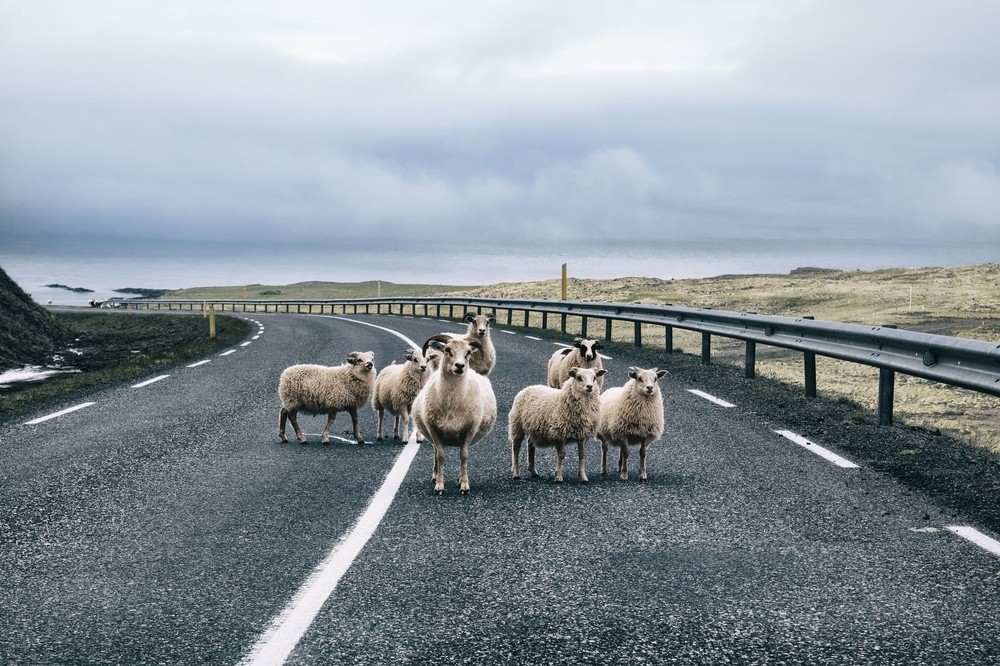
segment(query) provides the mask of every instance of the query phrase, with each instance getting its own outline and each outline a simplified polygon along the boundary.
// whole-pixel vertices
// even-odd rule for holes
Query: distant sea
[[[82,306],[90,300],[127,296],[114,290],[122,288],[176,289],[190,287],[255,284],[283,285],[307,281],[356,282],[374,280],[414,284],[487,285],[502,282],[559,279],[563,262],[570,277],[582,278],[653,277],[664,279],[702,278],[726,274],[784,273],[805,266],[847,270],[976,264],[1000,261],[1000,243],[994,241],[981,244],[913,241],[885,242],[862,240],[716,240],[710,241],[537,243],[454,247],[429,243],[423,248],[382,247],[377,242],[281,249],[223,243],[200,245],[178,243],[152,246],[111,244],[107,246],[56,250],[0,245],[0,267],[38,302]],[[49,283],[90,289],[93,293],[78,293],[46,287]]]

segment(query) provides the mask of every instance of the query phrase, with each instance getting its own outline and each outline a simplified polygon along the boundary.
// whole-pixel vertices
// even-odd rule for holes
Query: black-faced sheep
[[[329,432],[338,411],[348,411],[352,419],[354,437],[358,443],[365,443],[359,428],[357,409],[371,400],[377,374],[374,364],[374,352],[353,352],[347,356],[345,364],[332,367],[308,364],[293,365],[282,372],[279,382],[279,395],[281,403],[278,435],[281,442],[287,442],[285,435],[286,418],[291,423],[298,441],[303,444],[308,443],[297,422],[297,415],[300,410],[310,414],[328,414],[328,419],[322,434],[322,443],[329,444]]]
[[[599,341],[577,337],[573,342],[573,346],[569,348],[558,350],[552,354],[547,364],[547,385],[553,388],[559,388],[568,377],[570,368],[576,367],[600,370],[603,366],[599,350],[604,348]],[[598,388],[603,390],[603,374],[598,379]]]
[[[597,382],[607,371],[573,367],[569,371],[568,379],[557,389],[542,385],[529,386],[521,390],[515,397],[509,416],[508,432],[512,450],[512,477],[519,478],[519,457],[522,440],[528,439],[528,466],[531,477],[537,477],[534,461],[536,447],[555,447],[557,452],[555,483],[563,483],[563,465],[566,441],[576,441],[578,445],[579,461],[579,482],[588,483],[585,467],[585,442],[597,432],[600,410],[600,394]]]
[[[619,479],[628,480],[627,458],[629,445],[639,445],[640,465],[640,481],[647,480],[646,459],[648,446],[660,438],[664,431],[664,406],[659,381],[668,372],[664,370],[633,368],[629,369],[629,380],[622,386],[607,389],[600,397],[600,417],[597,435],[602,443],[602,462],[601,473],[606,475],[608,445],[619,446]]]
[[[459,484],[462,495],[469,493],[468,460],[470,446],[486,436],[496,422],[497,406],[492,385],[486,376],[470,370],[472,357],[483,352],[479,341],[453,337],[443,334],[428,339],[423,346],[424,354],[432,344],[440,345],[441,358],[438,370],[432,373],[414,401],[412,411],[418,432],[429,438],[434,445],[435,453],[433,475],[435,493],[442,494],[444,490],[444,446],[460,447],[460,465]]]
[[[405,361],[400,365],[392,364],[383,368],[376,377],[372,399],[372,405],[377,415],[377,424],[376,441],[383,441],[383,420],[386,409],[393,415],[393,436],[398,440],[400,435],[400,424],[402,420],[402,440],[408,440],[409,432],[410,410],[414,399],[427,380],[431,372],[428,368],[428,362],[420,351],[411,348],[405,350]]]
[[[465,337],[466,340],[479,342],[480,351],[470,359],[471,368],[478,373],[484,375],[489,375],[496,363],[496,351],[491,336],[491,324],[496,321],[493,314],[474,314],[470,313],[465,316],[468,327]],[[440,334],[449,338],[454,338],[460,336],[448,333]]]

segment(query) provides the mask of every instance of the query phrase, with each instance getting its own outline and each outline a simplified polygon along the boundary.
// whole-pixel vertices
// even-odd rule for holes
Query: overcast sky
[[[664,225],[675,238],[785,236],[863,237],[898,234],[1000,240],[1000,2],[957,0],[689,0],[545,2],[245,0],[0,0],[0,222],[11,236],[39,234],[185,239],[306,240],[486,236],[643,238]]]

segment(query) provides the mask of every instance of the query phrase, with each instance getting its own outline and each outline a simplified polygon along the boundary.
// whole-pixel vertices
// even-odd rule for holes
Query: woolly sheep
[[[434,445],[435,453],[433,472],[435,494],[442,494],[444,490],[444,446],[460,447],[460,466],[459,483],[461,494],[467,494],[470,490],[468,471],[468,459],[470,446],[486,436],[496,422],[497,406],[492,384],[486,376],[470,370],[472,357],[482,352],[482,346],[478,341],[453,337],[443,334],[429,338],[423,345],[424,354],[431,345],[442,344],[440,351],[442,355],[438,369],[429,378],[414,400],[412,411],[417,431],[429,438]]]
[[[347,356],[345,364],[332,367],[308,364],[293,365],[282,372],[279,382],[279,395],[281,403],[278,435],[281,442],[287,442],[285,435],[286,419],[290,421],[300,444],[306,444],[307,440],[296,421],[299,410],[311,414],[328,413],[328,419],[322,434],[322,443],[329,444],[329,432],[338,411],[345,410],[351,415],[354,437],[358,443],[365,443],[359,428],[357,409],[371,400],[377,373],[374,366],[374,352],[353,352]]]
[[[598,351],[604,347],[599,341],[577,337],[573,342],[573,346],[569,348],[558,350],[552,354],[547,365],[547,385],[553,388],[560,388],[569,376],[569,370],[574,367],[587,368],[598,370],[603,368],[601,357]],[[597,382],[599,390],[603,388],[603,373],[599,377]]]
[[[409,432],[410,410],[414,399],[429,377],[428,362],[420,351],[410,348],[405,350],[405,362],[400,365],[392,364],[382,369],[376,377],[372,399],[372,406],[377,414],[377,426],[376,441],[383,441],[383,419],[386,409],[393,415],[393,436],[399,440],[400,423],[402,420],[402,440],[408,440]]]
[[[585,442],[596,434],[600,410],[600,394],[597,382],[607,371],[573,367],[568,370],[568,378],[558,389],[542,385],[529,386],[521,390],[515,397],[509,416],[508,432],[512,451],[512,478],[519,478],[519,457],[522,440],[528,439],[528,468],[532,478],[537,477],[534,461],[536,447],[555,447],[557,452],[555,483],[562,483],[566,441],[576,441],[578,445],[579,461],[579,483],[588,483],[585,467]]]
[[[647,481],[646,458],[648,446],[660,438],[664,431],[664,407],[659,381],[668,372],[664,370],[630,367],[629,378],[623,386],[608,389],[600,396],[600,417],[597,435],[602,443],[602,461],[601,474],[606,474],[608,445],[619,446],[619,479],[628,480],[627,458],[629,445],[640,445],[640,481]]]
[[[480,346],[479,353],[470,359],[470,367],[481,375],[489,375],[496,363],[496,351],[490,333],[490,324],[495,322],[495,316],[491,314],[476,314],[468,313],[464,319],[469,325],[464,339],[478,342]],[[439,334],[448,338],[456,338],[460,336],[448,333]]]

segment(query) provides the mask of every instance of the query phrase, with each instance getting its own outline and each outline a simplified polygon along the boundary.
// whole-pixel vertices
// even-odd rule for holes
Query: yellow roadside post
[[[216,337],[216,324],[215,311],[214,304],[208,306],[209,329],[209,333],[211,338]]]
[[[567,264],[563,262],[562,267],[561,294],[562,300],[567,300],[568,296],[568,288],[567,284],[568,280],[567,275]]]

